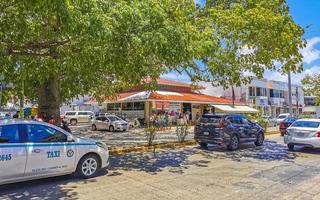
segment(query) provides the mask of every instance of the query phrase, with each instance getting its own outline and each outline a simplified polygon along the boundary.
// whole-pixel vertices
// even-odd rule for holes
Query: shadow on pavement
[[[146,172],[150,174],[156,174],[161,171],[165,168],[169,168],[169,171],[173,173],[183,173],[183,170],[187,169],[190,165],[194,165],[200,167],[206,167],[209,161],[203,160],[194,161],[194,162],[188,160],[189,156],[191,156],[199,151],[195,148],[184,148],[186,149],[171,150],[151,152],[137,153],[132,153],[114,156],[110,156],[110,172],[107,176],[120,175],[122,174],[116,171],[118,170],[131,171],[131,170],[142,171]]]
[[[274,141],[270,140],[265,140],[263,146],[259,147],[257,147],[253,144],[250,143],[246,144],[242,144],[239,150],[237,151],[230,151],[226,150],[226,148],[218,146],[210,146],[206,149],[202,150],[207,154],[204,155],[208,158],[223,159],[228,158],[238,162],[242,161],[243,158],[251,158],[259,160],[270,161],[280,161],[278,160],[292,161],[297,157],[297,153],[288,151],[288,149],[286,145],[278,143]],[[211,154],[214,152],[221,152],[217,154]]]
[[[38,199],[77,199],[77,193],[72,191],[78,186],[63,187],[69,183],[86,184],[96,182],[96,179],[80,179],[76,178],[72,175],[67,175],[63,176],[42,179],[9,184],[0,186],[0,199],[17,199],[21,200]],[[101,172],[98,176],[102,176],[106,174],[106,172]]]

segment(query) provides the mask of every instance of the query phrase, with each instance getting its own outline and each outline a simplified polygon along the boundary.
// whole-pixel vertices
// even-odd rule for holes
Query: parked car
[[[278,126],[286,117],[290,116],[290,114],[288,113],[283,113],[279,115],[276,120]]]
[[[92,129],[93,131],[98,130],[108,130],[112,132],[117,131],[126,131],[129,129],[129,125],[128,122],[125,121],[116,116],[112,115],[107,116],[97,117],[92,120]]]
[[[289,150],[293,150],[295,145],[301,145],[310,147],[315,148],[319,148],[320,146],[320,119],[300,119],[296,121],[287,129],[288,134],[284,136],[284,141],[287,145],[289,149]]]
[[[37,179],[74,173],[83,178],[90,178],[95,176],[100,169],[106,168],[109,164],[109,154],[106,144],[89,139],[75,137],[69,133],[58,127],[47,123],[30,120],[6,120],[0,122],[0,185],[10,183],[34,179]]]
[[[63,117],[63,120],[67,122],[68,124],[75,125],[78,123],[89,123],[94,115],[94,113],[90,111],[66,111]]]
[[[289,116],[287,117],[281,122],[280,121],[279,129],[282,137],[283,136],[286,134],[287,130],[288,127],[295,121],[299,119],[300,118]]]
[[[271,116],[263,115],[262,118],[268,121],[270,127],[271,126],[276,126],[277,125],[277,121],[276,118],[275,118]]]
[[[264,139],[264,129],[257,124],[252,122],[244,116],[240,115],[229,114],[223,115],[210,114],[206,114],[201,117],[195,127],[194,138],[201,146],[201,147],[205,147],[209,144],[213,144],[226,145],[229,150],[235,150],[239,148],[240,143],[253,142],[258,146],[263,145]]]

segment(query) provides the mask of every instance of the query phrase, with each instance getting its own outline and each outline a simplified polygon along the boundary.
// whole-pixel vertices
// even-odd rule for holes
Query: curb
[[[280,134],[280,131],[268,131],[264,134],[267,135],[271,135]]]
[[[179,148],[187,146],[189,146],[197,144],[197,142],[193,140],[191,141],[187,141],[182,143],[180,142],[172,142],[161,144],[157,144],[153,146],[140,146],[132,147],[116,148],[112,148],[109,150],[109,154],[112,155],[120,155],[125,153],[138,152],[142,152],[156,150],[160,149],[173,148]]]

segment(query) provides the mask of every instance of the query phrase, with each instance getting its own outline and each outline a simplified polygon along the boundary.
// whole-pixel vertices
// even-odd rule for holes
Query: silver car
[[[293,150],[295,145],[309,146],[310,147],[316,148],[320,148],[320,119],[299,119],[291,124],[291,125],[287,130],[288,134],[284,136],[284,141],[288,146],[289,150]]]
[[[112,132],[117,131],[127,131],[129,128],[129,123],[114,115],[110,115],[108,116],[99,116],[93,119],[92,122],[92,129],[93,131],[98,130],[108,130]]]

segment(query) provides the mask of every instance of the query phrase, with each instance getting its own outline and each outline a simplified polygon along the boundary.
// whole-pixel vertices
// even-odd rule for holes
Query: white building
[[[311,116],[316,118],[320,118],[320,106],[316,106],[315,99],[317,97],[313,96],[306,96],[304,97],[305,103],[305,107],[303,109],[303,113],[308,115],[312,115]]]
[[[268,79],[254,79],[250,84],[239,87],[235,87],[235,100],[238,102],[246,103],[246,104],[259,110],[262,114],[272,116],[276,116],[282,113],[289,113],[289,106],[288,84],[285,82],[266,80]],[[217,96],[229,99],[232,99],[232,92],[231,88],[226,89],[226,90],[221,87],[214,87],[211,83],[205,82],[201,82],[198,84],[204,88],[199,91],[204,94]],[[303,91],[302,86],[298,85],[292,85],[292,97],[293,113],[297,115],[302,113],[304,105],[304,95]]]

